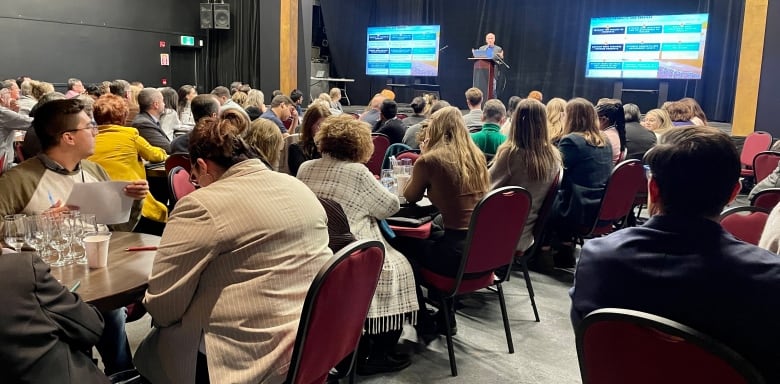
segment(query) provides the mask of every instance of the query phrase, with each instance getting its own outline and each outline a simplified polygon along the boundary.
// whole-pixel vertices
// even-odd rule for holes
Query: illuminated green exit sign
[[[186,46],[194,46],[195,44],[195,38],[192,36],[180,36],[180,44]]]

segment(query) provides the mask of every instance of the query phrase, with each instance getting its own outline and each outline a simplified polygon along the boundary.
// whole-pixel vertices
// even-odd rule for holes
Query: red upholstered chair
[[[621,163],[622,162],[626,159],[628,153],[628,149],[626,148],[624,148],[621,152],[620,154],[617,162],[616,165]]]
[[[351,116],[355,119],[358,120],[360,117],[361,116],[357,113],[351,112],[346,113]]]
[[[3,168],[5,160],[5,154],[1,154],[3,155],[0,155],[0,175],[4,174],[3,173]]]
[[[583,243],[583,238],[596,237],[613,232],[616,228],[615,223],[621,221],[625,224],[625,220],[633,206],[638,192],[647,187],[647,181],[644,167],[640,160],[632,159],[620,163],[614,169],[607,184],[598,212],[597,218],[592,226],[581,228],[578,234],[578,242]]]
[[[418,149],[412,149],[410,150],[404,151],[397,154],[396,157],[398,160],[407,159],[411,159],[413,165],[419,157],[420,155],[420,150]]]
[[[730,208],[724,211],[720,216],[720,223],[722,227],[736,238],[742,241],[757,245],[763,232],[770,211],[764,208],[751,206],[744,206]]]
[[[751,364],[731,349],[715,340],[689,327],[665,318],[633,310],[608,308],[595,311],[586,316],[576,330],[576,343],[583,384],[616,384],[620,383],[645,384],[656,383],[673,384],[706,383],[735,384],[759,384],[765,381]]]
[[[178,166],[181,167],[189,173],[191,169],[191,165],[190,158],[188,153],[174,153],[169,156],[165,161],[165,172],[168,173],[174,168]]]
[[[763,131],[756,131],[747,136],[744,142],[740,157],[740,161],[743,167],[741,174],[742,177],[749,177],[754,175],[754,172],[752,168],[754,158],[760,152],[769,150],[772,143],[772,135]]]
[[[751,205],[756,207],[760,207],[771,211],[780,201],[780,188],[769,188],[756,193],[751,201]]]
[[[354,242],[341,250],[321,268],[310,287],[304,303],[286,383],[291,384],[319,384],[324,383],[330,370],[356,349],[373,295],[377,286],[384,259],[384,245],[379,241],[363,241]]]
[[[401,113],[397,113],[396,117],[400,120],[406,119],[408,116],[405,114]]]
[[[753,160],[753,165],[754,179],[756,183],[764,179],[772,173],[777,168],[780,161],[780,152],[768,151],[763,151],[756,155]]]
[[[386,135],[379,133],[372,133],[372,139],[374,146],[374,150],[371,157],[366,164],[366,165],[373,175],[381,175],[382,164],[384,159],[385,154],[390,145],[389,139]]]
[[[520,266],[524,275],[526,284],[536,322],[540,321],[537,308],[535,301],[533,288],[530,278],[528,266],[528,261],[535,257],[544,242],[545,229],[550,215],[551,208],[557,194],[559,185],[563,175],[562,167],[551,184],[543,201],[538,211],[537,216],[532,233],[534,241],[534,245],[525,253],[521,251],[516,251],[515,256],[515,264]],[[507,280],[509,280],[509,274],[507,274]]]
[[[168,174],[170,201],[171,206],[174,206],[179,199],[196,190],[196,188],[190,180],[190,175],[188,171],[179,166],[175,166]]]
[[[22,143],[20,142],[15,142],[14,144],[14,148],[16,159],[19,163],[23,162],[25,159],[25,157],[22,150]]]
[[[457,275],[453,277],[442,276],[424,268],[421,268],[422,284],[432,291],[438,292],[441,299],[439,305],[444,314],[447,332],[446,336],[452,376],[457,376],[457,370],[452,339],[449,309],[445,302],[451,298],[495,285],[500,304],[509,353],[514,353],[513,345],[502,287],[502,280],[496,278],[492,271],[512,263],[517,244],[522,234],[531,205],[531,194],[522,187],[511,186],[499,188],[488,193],[477,205],[472,214],[467,235],[466,244]]]

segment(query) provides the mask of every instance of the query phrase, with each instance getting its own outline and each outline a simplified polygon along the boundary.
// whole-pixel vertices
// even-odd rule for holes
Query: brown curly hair
[[[371,128],[367,123],[354,119],[351,115],[344,114],[337,116],[332,116],[326,119],[321,123],[320,129],[314,138],[320,152],[328,155],[339,160],[361,163],[367,162],[374,151],[374,147],[371,135]]]
[[[106,125],[110,124],[119,125],[124,125],[129,109],[128,103],[126,99],[109,93],[110,94],[104,94],[95,101],[93,108],[93,117],[98,125]]]

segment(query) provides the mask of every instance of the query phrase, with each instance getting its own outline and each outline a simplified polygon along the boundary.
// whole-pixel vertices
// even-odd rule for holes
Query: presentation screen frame
[[[629,79],[696,80],[701,78],[704,65],[704,56],[709,18],[707,13],[641,16],[600,17],[592,18],[590,22],[587,57],[585,68],[585,78]]]
[[[366,76],[426,76],[433,77],[438,76],[439,52],[441,29],[440,25],[415,25],[411,26],[388,26],[368,27],[366,34]]]

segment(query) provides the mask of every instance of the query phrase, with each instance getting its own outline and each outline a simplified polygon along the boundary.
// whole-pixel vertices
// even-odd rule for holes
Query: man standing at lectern
[[[504,53],[502,47],[495,45],[495,35],[492,33],[488,33],[485,38],[486,44],[480,47],[480,50],[485,50],[492,49],[493,55],[488,56],[497,56],[503,60],[504,58]]]

